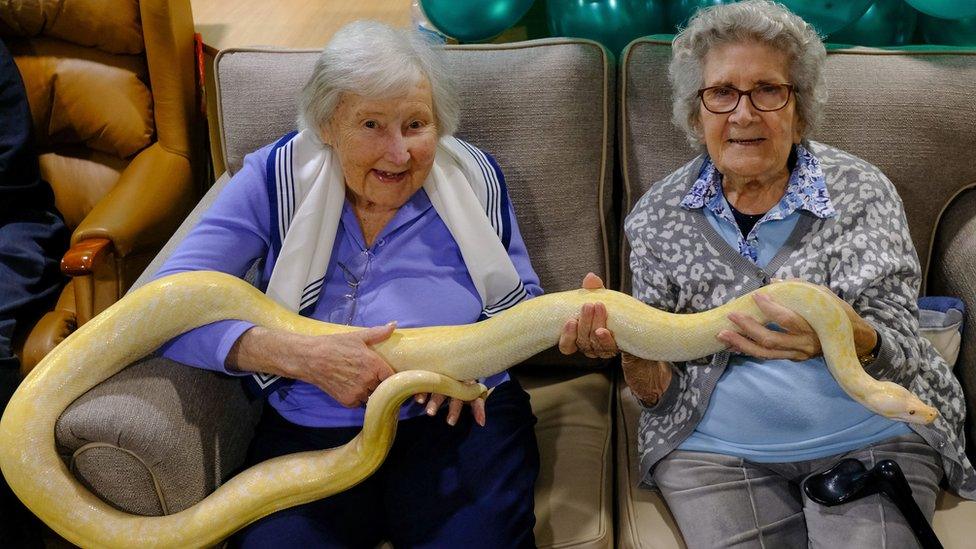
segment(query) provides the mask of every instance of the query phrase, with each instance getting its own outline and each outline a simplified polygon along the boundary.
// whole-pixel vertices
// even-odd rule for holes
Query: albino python
[[[751,297],[745,296],[705,313],[681,315],[658,311],[625,294],[607,290],[577,290],[539,296],[486,321],[470,325],[396,330],[391,338],[373,347],[398,373],[382,383],[369,400],[363,432],[348,444],[331,450],[293,454],[266,461],[235,476],[198,504],[173,515],[154,517],[134,516],[114,509],[86,490],[70,473],[55,449],[55,421],[76,398],[171,338],[194,327],[227,318],[244,319],[261,325],[308,334],[331,334],[358,329],[303,318],[284,309],[243,281],[225,274],[201,271],[171,275],[138,289],[79,329],[47,356],[18,389],[0,422],[0,466],[11,487],[30,509],[67,540],[85,547],[179,547],[212,545],[238,529],[274,511],[321,498],[349,488],[367,477],[382,463],[395,435],[397,406],[414,393],[435,392],[470,400],[484,393],[484,387],[451,380],[487,377],[556,344],[564,322],[587,302],[604,302],[609,312],[608,325],[621,349],[640,357],[670,361],[685,361],[716,353],[724,347],[714,336],[722,329],[734,329],[726,315],[736,310],[767,322]],[[850,323],[841,306],[814,285],[783,281],[758,290],[802,315],[818,333],[829,370],[847,393],[877,414],[913,423],[930,423],[938,413],[898,384],[876,381],[863,371],[855,354]],[[486,360],[484,349],[493,349]]]

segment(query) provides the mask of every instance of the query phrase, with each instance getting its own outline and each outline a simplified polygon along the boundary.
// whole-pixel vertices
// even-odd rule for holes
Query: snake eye
[[[913,415],[917,412],[914,410],[909,410],[909,415]]]

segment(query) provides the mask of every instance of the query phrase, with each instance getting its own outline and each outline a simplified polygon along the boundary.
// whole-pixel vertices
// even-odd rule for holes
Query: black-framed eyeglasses
[[[716,114],[726,114],[735,110],[741,100],[742,96],[747,96],[756,110],[763,112],[770,112],[783,109],[789,102],[794,89],[794,85],[785,83],[773,84],[759,84],[750,90],[740,90],[731,86],[714,86],[701,89],[697,92],[704,107],[709,111]]]

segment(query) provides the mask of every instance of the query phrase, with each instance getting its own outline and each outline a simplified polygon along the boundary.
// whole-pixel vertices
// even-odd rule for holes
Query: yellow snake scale
[[[255,466],[233,477],[201,502],[181,512],[161,517],[134,516],[114,509],[86,490],[69,472],[55,449],[55,423],[63,411],[79,396],[171,338],[194,327],[228,318],[247,320],[263,326],[307,334],[333,334],[357,329],[303,318],[280,307],[255,288],[230,275],[203,271],[171,275],[138,289],[79,329],[47,356],[19,387],[0,422],[0,467],[12,488],[31,510],[67,540],[84,547],[180,547],[212,545],[242,527],[274,511],[321,498],[349,488],[367,477],[382,463],[394,437],[398,405],[415,393],[436,392],[469,400],[483,394],[484,387],[451,380],[487,377],[556,344],[563,324],[587,302],[604,302],[609,312],[608,325],[621,349],[643,358],[680,362],[712,354],[724,348],[714,337],[722,328],[733,328],[726,315],[736,310],[767,322],[751,297],[745,296],[705,313],[681,315],[662,312],[621,293],[608,290],[576,290],[545,295],[529,300],[493,318],[473,325],[401,329],[374,348],[398,373],[380,385],[369,400],[363,432],[347,445],[330,450],[283,456]],[[820,338],[829,370],[847,393],[876,413],[908,422],[930,423],[938,412],[896,383],[876,381],[864,372],[854,352],[852,330],[844,310],[818,287],[800,282],[781,282],[757,290],[799,313],[811,324]]]

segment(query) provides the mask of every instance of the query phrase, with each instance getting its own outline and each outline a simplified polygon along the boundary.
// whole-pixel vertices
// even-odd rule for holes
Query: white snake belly
[[[681,315],[658,311],[625,294],[608,290],[577,290],[539,296],[482,323],[460,326],[399,329],[387,340],[373,347],[398,373],[382,383],[369,400],[363,432],[351,442],[336,449],[287,455],[261,463],[235,476],[201,502],[179,513],[160,517],[142,517],[118,511],[88,492],[70,473],[56,452],[54,436],[56,419],[79,396],[180,333],[222,319],[242,319],[262,326],[307,334],[331,334],[358,330],[295,316],[237,277],[201,270],[169,276],[139,288],[72,334],[37,366],[17,390],[0,421],[0,467],[12,488],[31,510],[66,539],[83,547],[179,547],[212,545],[238,529],[274,511],[325,497],[353,486],[373,472],[384,460],[394,435],[399,404],[417,392],[436,392],[469,400],[483,393],[485,387],[454,382],[496,374],[556,344],[565,320],[578,313],[583,303],[603,302],[608,310],[608,325],[621,349],[642,358],[686,362],[724,349],[715,336],[721,329],[736,329],[726,316],[736,310],[765,323],[766,319],[748,295],[705,313]],[[815,286],[800,282],[782,282],[758,289],[805,318],[818,334],[830,372],[850,396],[881,416],[917,423],[929,423],[937,417],[936,410],[896,383],[876,381],[863,371],[855,354],[850,323],[841,306]]]

